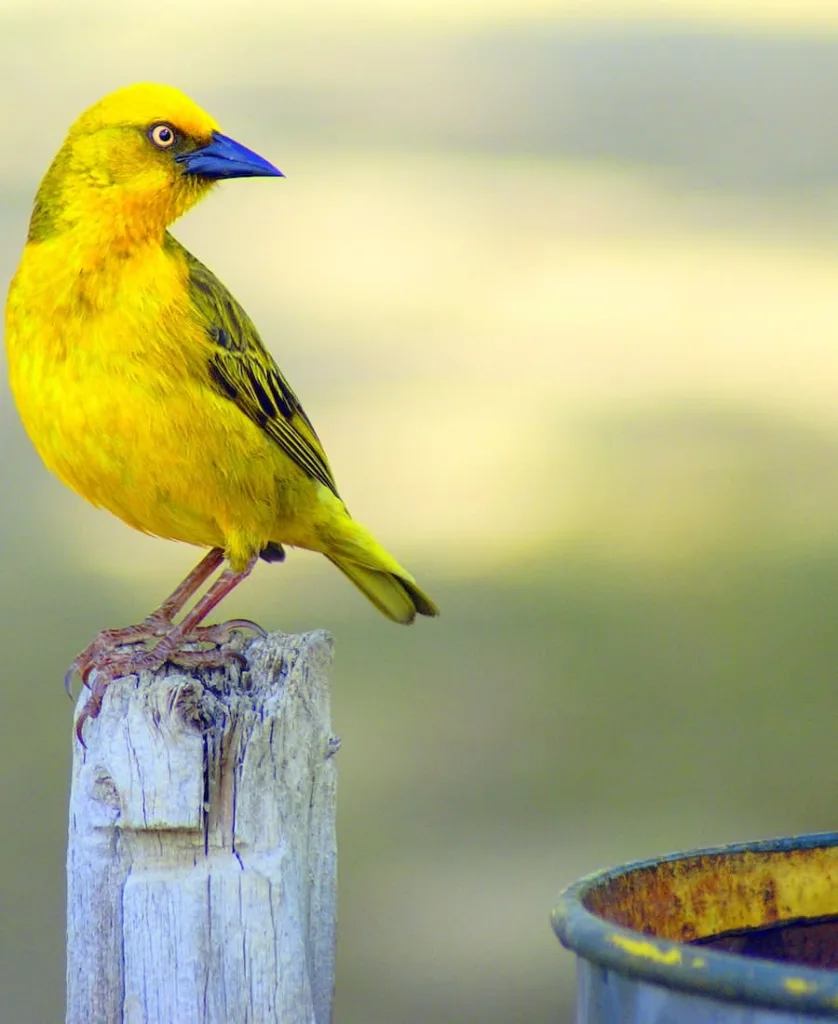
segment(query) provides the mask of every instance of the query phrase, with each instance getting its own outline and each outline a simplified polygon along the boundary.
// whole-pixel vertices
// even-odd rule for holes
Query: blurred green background
[[[412,0],[70,3],[0,0],[0,283],[14,272],[36,184],[74,117],[101,94],[138,79],[178,84],[217,116],[226,131],[279,164],[288,180],[229,183],[175,229],[246,305],[319,428],[349,506],[415,573],[444,609],[441,620],[400,631],[378,616],[323,559],[296,552],[285,566],[263,566],[224,609],[288,631],[326,626],[337,638],[333,722],[344,743],[340,756],[340,928],[336,1023],[570,1021],[573,1001],[573,962],[552,936],[547,917],[559,887],[599,866],[694,846],[838,826],[838,400],[838,8],[812,0],[773,5],[742,0]],[[72,708],[60,689],[64,668],[99,628],[141,619],[196,560],[195,551],[137,535],[67,491],[42,468],[16,418],[2,370],[0,389],[0,644],[5,708],[0,749],[0,987],[3,1024],[50,1024],[63,1018],[63,860]]]

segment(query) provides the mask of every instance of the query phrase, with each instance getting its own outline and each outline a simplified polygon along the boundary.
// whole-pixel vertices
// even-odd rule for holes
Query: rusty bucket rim
[[[754,1006],[838,1018],[838,971],[767,960],[656,937],[610,923],[587,910],[583,900],[598,887],[631,873],[694,857],[719,857],[751,853],[781,853],[797,850],[838,847],[838,832],[824,832],[690,850],[628,863],[586,875],[563,890],[551,915],[552,928],[563,945],[585,960],[642,981],[727,1002],[744,1002]]]

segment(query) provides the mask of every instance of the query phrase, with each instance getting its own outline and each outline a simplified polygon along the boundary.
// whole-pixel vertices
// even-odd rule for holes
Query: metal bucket
[[[796,1024],[811,1020],[838,1019],[838,833],[827,833],[682,853],[601,872],[580,880],[562,893],[551,920],[561,942],[577,954],[578,985],[577,1024]]]

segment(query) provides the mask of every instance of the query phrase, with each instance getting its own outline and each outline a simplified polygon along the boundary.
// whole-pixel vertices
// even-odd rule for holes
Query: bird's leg
[[[211,575],[223,564],[224,554],[221,548],[212,548],[163,603],[145,619],[143,624],[147,624],[155,626],[159,623],[162,628],[154,635],[163,635],[172,624],[174,618],[182,609],[186,603],[200,588]]]
[[[223,549],[213,548],[160,607],[146,619],[144,623],[160,624],[160,628],[154,632],[153,636],[163,636],[171,630],[174,618],[214,571],[223,563],[224,558]],[[247,619],[236,619],[208,627],[195,626],[189,639],[221,645],[228,642],[234,632],[240,630],[250,630],[261,636],[265,635],[264,630],[256,623]],[[252,571],[252,564],[247,572]]]
[[[213,626],[201,627],[200,624],[231,591],[251,574],[258,556],[254,556],[241,572],[226,569],[193,608],[185,616],[183,620],[166,633],[157,645],[148,652],[149,657],[155,657],[158,667],[166,661],[180,662],[181,655],[188,657],[196,655],[224,656],[223,652],[211,651],[193,651],[177,652],[178,648],[182,643],[192,641],[208,642],[220,645],[228,640],[232,630],[251,627],[264,636],[262,628],[248,620],[233,620]],[[223,664],[223,660],[214,662],[208,659],[194,664]]]
[[[245,667],[247,661],[240,652],[217,647],[211,650],[179,651],[178,647],[185,642],[195,641],[221,643],[228,639],[231,631],[245,624],[263,632],[260,627],[245,620],[237,620],[210,627],[201,627],[200,624],[229,593],[251,573],[256,561],[255,555],[242,572],[226,569],[181,622],[171,626],[155,646],[143,652],[114,653],[104,664],[95,666],[97,671],[90,686],[90,696],[78,716],[75,729],[77,737],[83,746],[82,730],[87,718],[97,718],[107,686],[116,678],[144,671],[155,671],[168,662],[188,667],[219,667],[232,663]]]
[[[171,629],[174,617],[210,576],[223,562],[224,556],[222,548],[212,548],[167,599],[141,623],[125,627],[102,630],[87,647],[73,661],[65,675],[65,689],[72,698],[71,688],[74,676],[78,673],[84,685],[88,685],[88,678],[93,668],[110,657],[120,645],[143,642],[163,635]]]
[[[173,627],[173,620],[187,602],[223,562],[224,556],[222,549],[213,547],[207,554],[165,601],[140,624],[101,631],[84,651],[80,653],[70,666],[65,676],[65,688],[70,697],[73,678],[78,673],[86,687],[91,673],[95,668],[103,667],[114,657],[117,648],[127,644],[138,643],[165,636]],[[236,619],[209,627],[196,627],[192,638],[198,641],[220,645],[228,642],[234,631],[249,630],[264,636],[264,631],[258,624],[246,619]]]

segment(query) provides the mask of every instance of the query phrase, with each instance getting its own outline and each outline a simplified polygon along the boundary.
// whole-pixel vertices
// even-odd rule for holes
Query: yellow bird
[[[218,664],[231,656],[219,650],[179,651],[183,641],[221,642],[242,620],[213,628],[199,625],[214,607],[251,572],[257,559],[282,561],[286,544],[324,553],[389,619],[406,624],[439,611],[406,570],[346,511],[324,450],[307,415],[247,315],[223,284],[166,230],[224,178],[283,175],[269,162],[220,132],[216,121],[178,90],[162,85],[137,83],[108,95],[77,118],[39,187],[20,266],[12,282],[6,306],[6,342],[11,388],[26,430],[45,464],[83,497],[143,532],[211,549],[204,559],[161,607],[138,626],[102,632],[70,667],[88,684],[94,669],[91,697],[76,726],[80,738],[84,719],[98,714],[104,690],[113,678],[173,661],[186,665]],[[227,567],[178,624],[173,619],[226,559]],[[116,646],[133,640],[154,640],[154,646],[127,653]]]

